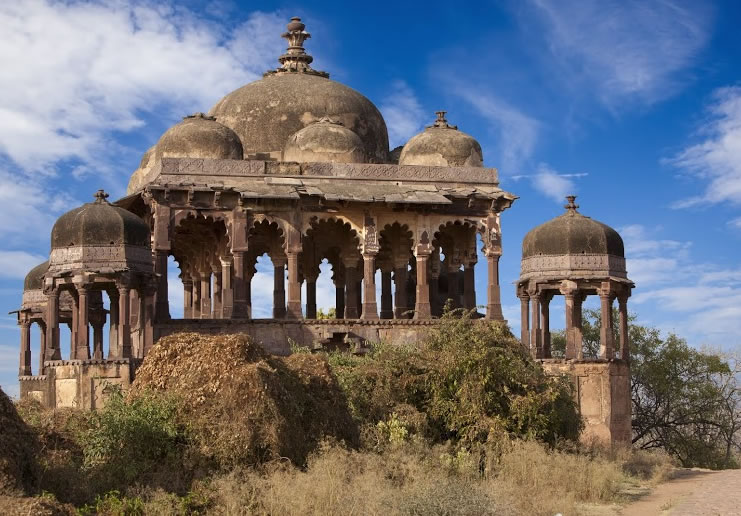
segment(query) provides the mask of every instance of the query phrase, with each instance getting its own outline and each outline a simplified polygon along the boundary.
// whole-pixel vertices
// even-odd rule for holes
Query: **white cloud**
[[[741,229],[741,217],[739,217],[731,220],[727,223],[732,227],[737,229]]]
[[[649,103],[668,97],[682,85],[678,73],[692,65],[708,40],[712,18],[711,8],[701,2],[626,0],[530,0],[536,15],[546,29],[546,36],[552,57],[561,68],[555,78],[563,77],[565,82],[585,83],[591,86],[598,97],[612,109],[626,100],[635,99]]]
[[[388,128],[391,149],[404,144],[422,129],[426,120],[432,120],[432,115],[425,112],[422,107],[414,92],[407,83],[401,80],[395,80],[391,85],[391,91],[382,102],[380,107]]]
[[[691,243],[656,238],[652,235],[655,231],[640,225],[632,225],[620,230],[625,242],[628,274],[637,286],[632,302],[640,306],[651,306],[663,321],[661,326],[689,339],[692,344],[712,344],[728,349],[738,344],[741,331],[741,268],[736,269],[722,268],[711,263],[695,262],[690,255]]]
[[[701,141],[684,149],[673,158],[666,161],[708,182],[704,194],[678,202],[675,207],[688,207],[703,203],[718,203],[722,202],[741,203],[741,87],[726,87],[715,91],[708,109],[708,115],[699,128],[697,133]],[[736,219],[730,223],[741,227],[740,219]]]
[[[496,161],[506,173],[513,174],[527,160],[531,157],[536,144],[540,125],[538,121],[521,112],[494,94],[482,92],[480,88],[452,80],[446,79],[450,84],[452,93],[456,95],[476,109],[477,113],[489,122],[491,131],[497,135],[497,157]]]
[[[538,191],[557,202],[562,202],[567,194],[575,194],[575,187],[574,183],[568,176],[559,174],[544,164],[540,164],[536,174],[531,178],[534,187]]]
[[[113,0],[99,2],[28,0],[0,3],[0,23],[3,27],[3,43],[0,54],[3,72],[0,76],[0,89],[3,93],[3,105],[0,109],[0,151],[26,170],[43,170],[62,160],[75,160],[105,168],[108,156],[119,147],[112,141],[115,133],[131,131],[143,126],[143,114],[170,111],[183,115],[195,110],[205,111],[220,96],[254,78],[274,63],[283,45],[278,37],[285,22],[274,14],[254,13],[246,22],[227,34],[173,3],[142,1],[128,3]]]
[[[23,251],[8,251],[0,250],[0,277],[4,278],[23,279],[31,268],[45,261],[48,257],[33,254]]]

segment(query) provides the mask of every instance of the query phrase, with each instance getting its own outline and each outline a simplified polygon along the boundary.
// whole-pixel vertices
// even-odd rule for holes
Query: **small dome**
[[[362,142],[369,161],[376,163],[385,163],[388,158],[388,135],[385,122],[381,114],[372,102],[354,89],[329,79],[327,73],[314,70],[309,66],[313,58],[304,51],[303,42],[310,37],[298,18],[291,20],[283,37],[289,40],[290,45],[286,53],[280,57],[281,67],[265,74],[262,79],[248,84],[226,95],[208,112],[231,129],[241,138],[245,157],[268,154],[275,158],[279,158],[290,137],[306,126],[325,117],[340,121],[345,127],[357,134]]]
[[[156,146],[156,158],[201,158],[224,159],[243,159],[242,145],[238,136],[229,128],[217,122],[214,117],[209,117],[200,112],[186,117],[179,123],[167,130],[160,139]]]
[[[43,278],[49,267],[49,262],[48,260],[31,269],[24,279],[24,291],[39,290],[43,289]]]
[[[566,207],[567,212],[533,229],[525,236],[522,246],[522,257],[526,258],[541,255],[607,255],[624,258],[624,248],[623,241],[618,232],[606,225],[583,215],[577,211],[578,206],[574,204],[575,197],[568,196],[569,203]]]
[[[109,195],[100,190],[96,193],[94,202],[85,204],[62,215],[53,226],[51,237],[51,246],[52,250],[70,247],[105,246],[127,246],[150,247],[150,231],[146,222],[132,213],[122,208],[111,205],[106,199]]]
[[[316,122],[301,129],[292,135],[287,142],[283,152],[283,161],[310,162],[363,163],[367,162],[367,155],[362,141],[358,135],[345,127],[340,123],[325,117]]]
[[[482,167],[484,162],[480,144],[471,136],[458,130],[456,126],[450,126],[445,118],[445,111],[438,111],[435,123],[409,140],[402,150],[399,160],[400,165],[442,166],[455,167],[467,166],[474,167]]]

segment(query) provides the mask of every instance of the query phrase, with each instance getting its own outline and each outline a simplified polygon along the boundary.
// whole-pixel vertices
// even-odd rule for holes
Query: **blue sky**
[[[519,311],[512,284],[519,272],[519,246],[526,231],[562,212],[563,194],[576,193],[583,213],[619,229],[625,239],[629,274],[637,285],[629,305],[641,321],[684,336],[694,345],[738,350],[741,331],[741,71],[741,6],[738,2],[618,0],[534,0],[478,2],[248,2],[218,1],[158,2],[24,0],[0,4],[0,93],[0,309],[4,314],[19,307],[25,272],[48,255],[50,228],[58,215],[88,200],[99,187],[120,198],[144,151],[185,114],[207,110],[222,96],[274,67],[285,46],[279,35],[289,17],[301,15],[313,37],[306,44],[318,68],[367,95],[387,118],[392,146],[401,144],[433,120],[435,110],[447,109],[449,121],[481,141],[486,165],[499,168],[502,187],[522,197],[503,216],[504,254],[501,263],[505,316],[517,328]],[[13,315],[0,316],[0,386],[15,395],[19,333]],[[562,318],[561,302],[555,301],[551,318],[554,328]],[[483,267],[478,273],[480,303],[485,295]]]

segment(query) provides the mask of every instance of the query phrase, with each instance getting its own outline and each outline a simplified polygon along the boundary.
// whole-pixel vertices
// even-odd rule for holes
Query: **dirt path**
[[[741,470],[728,470],[715,472],[707,470],[692,469],[681,471],[675,479],[658,486],[649,494],[632,503],[625,506],[620,513],[623,516],[647,516],[656,515],[687,516],[716,516],[741,515]]]

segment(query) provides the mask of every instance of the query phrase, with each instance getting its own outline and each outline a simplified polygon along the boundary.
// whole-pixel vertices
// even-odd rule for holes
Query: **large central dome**
[[[227,95],[210,110],[209,114],[236,133],[242,142],[245,158],[255,157],[259,154],[269,154],[278,160],[290,136],[308,125],[327,117],[340,122],[360,137],[371,162],[382,163],[388,160],[388,135],[385,122],[381,114],[372,102],[355,90],[328,78],[328,74],[312,70],[309,65],[313,59],[303,49],[302,44],[310,35],[304,31],[305,26],[295,17],[288,25],[288,32],[282,35],[291,42],[287,53],[280,57],[281,67],[274,71],[268,72],[263,79],[246,85]]]

